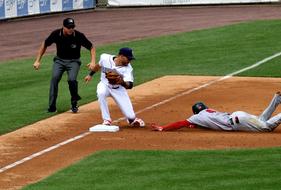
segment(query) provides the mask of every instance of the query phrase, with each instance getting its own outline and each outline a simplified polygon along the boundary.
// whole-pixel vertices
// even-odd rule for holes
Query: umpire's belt
[[[239,121],[239,119],[236,115],[233,119],[232,116],[229,120],[231,125],[237,124],[241,123]]]

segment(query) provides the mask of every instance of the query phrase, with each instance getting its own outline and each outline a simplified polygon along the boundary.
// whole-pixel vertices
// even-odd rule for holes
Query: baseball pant
[[[80,100],[81,98],[78,93],[78,87],[77,76],[80,68],[81,62],[79,59],[70,60],[66,60],[55,57],[53,66],[51,82],[50,81],[49,101],[49,108],[56,109],[56,102],[58,94],[58,86],[64,72],[67,71],[68,79],[69,89],[71,96],[71,102]]]
[[[239,131],[257,131],[255,132],[262,131],[273,131],[281,122],[281,113],[280,113],[275,116],[271,117],[273,113],[277,107],[281,102],[281,96],[276,94],[275,94],[273,98],[268,106],[263,112],[260,116],[258,116],[252,115],[242,111],[238,111],[231,114],[232,118],[238,117],[237,118],[239,119],[239,123],[235,123],[234,127]]]
[[[134,112],[132,104],[125,88],[121,86],[119,88],[115,89],[111,88],[102,82],[99,82],[98,86],[97,87],[97,93],[98,99],[100,106],[103,120],[107,120],[111,121],[111,119],[107,102],[106,98],[111,96],[114,100],[122,112],[125,117],[130,121],[135,119],[136,116]]]

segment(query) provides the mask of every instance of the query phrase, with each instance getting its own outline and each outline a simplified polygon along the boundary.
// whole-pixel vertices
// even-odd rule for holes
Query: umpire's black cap
[[[75,27],[75,23],[73,18],[67,18],[63,20],[63,26],[67,28],[74,28]]]

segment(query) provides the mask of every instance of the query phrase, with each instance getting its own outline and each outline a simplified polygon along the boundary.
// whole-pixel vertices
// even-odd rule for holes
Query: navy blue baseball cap
[[[195,103],[192,107],[192,110],[194,114],[197,114],[203,110],[208,109],[208,105],[207,107],[203,102],[199,102]]]
[[[63,26],[67,28],[74,28],[75,27],[75,23],[73,18],[67,18],[63,20]]]
[[[122,55],[126,57],[130,60],[134,60],[135,58],[133,54],[133,52],[131,48],[125,47],[123,49],[122,47],[119,51],[119,55]]]

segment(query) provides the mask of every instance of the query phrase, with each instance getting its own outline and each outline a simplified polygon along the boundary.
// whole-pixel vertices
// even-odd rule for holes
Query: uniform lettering
[[[206,108],[206,112],[211,113],[215,113],[216,111],[212,109],[208,108],[207,110]]]

